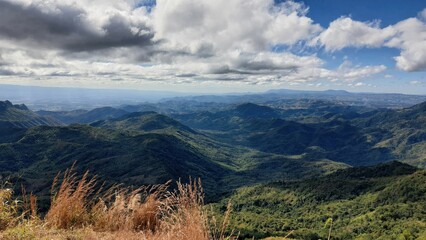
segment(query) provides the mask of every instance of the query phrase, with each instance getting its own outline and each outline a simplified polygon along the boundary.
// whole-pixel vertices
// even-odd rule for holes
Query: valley
[[[107,187],[116,184],[135,186],[165,183],[169,180],[186,182],[191,178],[200,178],[205,192],[205,201],[213,207],[215,214],[221,216],[229,201],[234,208],[230,224],[245,239],[284,236],[294,229],[291,236],[297,239],[324,239],[327,232],[321,227],[326,219],[332,218],[336,232],[335,239],[352,239],[359,234],[366,237],[358,239],[375,239],[379,236],[400,236],[407,228],[412,236],[424,236],[425,191],[424,170],[426,166],[426,102],[407,107],[388,108],[309,99],[270,100],[266,103],[240,103],[204,102],[176,99],[158,103],[98,108],[91,110],[51,111],[32,111],[24,105],[13,105],[10,101],[1,102],[0,117],[0,177],[14,184],[17,192],[21,186],[38,196],[40,212],[47,211],[50,201],[50,187],[56,174],[74,165],[80,174],[87,170]],[[388,194],[395,191],[401,195],[397,199]],[[365,225],[378,219],[385,223]],[[388,215],[403,214],[388,220]],[[388,230],[378,233],[385,225]],[[406,213],[399,213],[401,207]]]

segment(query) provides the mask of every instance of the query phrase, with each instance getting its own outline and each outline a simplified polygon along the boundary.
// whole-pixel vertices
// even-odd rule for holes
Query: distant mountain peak
[[[20,110],[29,111],[28,107],[24,104],[18,104],[20,105],[15,104],[14,107],[20,109]]]
[[[15,105],[11,102],[8,100],[4,101],[0,101],[0,110],[5,110],[9,108],[14,108],[22,110],[27,111],[29,110],[25,104],[15,104]]]
[[[61,125],[62,123],[53,119],[42,117],[36,114],[30,110],[23,104],[13,104],[7,100],[5,101],[0,101],[0,135],[5,133],[5,129],[8,131],[13,128],[21,129],[24,128],[29,128],[34,126],[47,125]]]
[[[11,102],[7,100],[5,101],[0,101],[0,110],[5,110],[13,106]]]

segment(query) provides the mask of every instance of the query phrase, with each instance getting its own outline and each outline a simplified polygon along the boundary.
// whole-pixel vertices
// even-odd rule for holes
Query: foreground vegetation
[[[218,214],[226,210],[226,206],[229,201],[233,203],[233,213],[230,220],[230,227],[239,232],[242,239],[260,239],[272,236],[285,236],[291,231],[290,238],[315,240],[328,238],[330,228],[325,226],[327,220],[332,222],[331,239],[388,240],[426,240],[426,171],[417,169],[411,166],[397,162],[393,162],[384,165],[345,169],[323,177],[296,181],[286,181],[245,187],[241,188],[232,195],[218,204],[214,204],[214,208]]]
[[[54,184],[52,188],[53,195],[50,208],[44,216],[37,213],[37,200],[35,196],[24,194],[23,199],[14,199],[12,190],[4,186],[0,191],[0,239],[11,240],[18,239],[22,240],[43,239],[92,239],[124,239],[129,240],[136,239],[157,240],[180,239],[184,240],[233,239],[230,237],[224,238],[227,225],[227,216],[219,223],[203,209],[203,192],[200,181],[191,180],[188,184],[177,183],[176,191],[168,191],[170,183],[135,189],[126,188],[121,186],[115,186],[105,189],[97,186],[96,178],[89,178],[88,172],[78,179],[71,169],[56,178],[55,183],[60,183],[58,187]]]
[[[397,240],[426,239],[426,171],[398,162],[393,162],[377,166],[344,169],[322,177],[295,181],[283,181],[240,188],[233,194],[219,202],[205,206],[201,182],[192,180],[185,184],[177,182],[174,191],[170,190],[171,183],[133,189],[121,186],[103,187],[87,173],[78,178],[71,169],[57,176],[54,181],[51,204],[47,212],[39,214],[36,196],[23,192],[19,199],[13,198],[13,191],[5,185],[0,189],[0,239],[10,240],[15,239],[69,239],[73,240],[84,239],[127,239],[164,240],[168,239],[203,240],[248,239],[322,239]]]

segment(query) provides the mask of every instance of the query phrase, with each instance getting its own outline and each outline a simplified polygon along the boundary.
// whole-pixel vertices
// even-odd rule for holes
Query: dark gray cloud
[[[57,48],[69,51],[89,51],[116,47],[139,46],[148,46],[153,44],[152,39],[154,35],[152,30],[145,25],[138,24],[136,32],[123,16],[117,14],[109,16],[107,23],[102,28],[102,33],[97,32],[84,20],[87,13],[85,10],[76,6],[64,6],[58,5],[54,12],[44,11],[38,6],[31,5],[25,6],[0,0],[0,37],[11,40],[24,42],[27,46],[28,44],[49,48]]]
[[[230,74],[253,75],[262,75],[266,73],[287,72],[294,72],[298,71],[300,67],[295,65],[290,64],[282,66],[276,64],[271,61],[240,61],[238,62],[233,62],[232,67],[228,65],[223,65],[212,67],[209,72],[211,74]]]
[[[197,74],[189,73],[185,74],[180,74],[176,75],[176,77],[185,78],[190,78],[198,76]]]
[[[0,67],[0,76],[9,76],[16,75],[16,73],[12,71],[4,69],[1,69]]]
[[[211,68],[209,72],[211,74],[215,74],[219,75],[224,74],[241,74],[245,75],[246,74],[248,75],[253,74],[252,72],[248,71],[243,71],[236,69],[232,68],[228,65],[223,65],[216,67],[217,66],[211,67]]]
[[[230,82],[235,81],[239,81],[243,82],[247,80],[245,77],[236,75],[237,76],[227,75],[220,75],[216,77],[215,76],[214,80],[223,81],[225,82],[226,81]]]
[[[281,64],[279,65],[275,63],[271,60],[267,59],[268,60],[258,60],[240,61],[236,63],[238,69],[242,69],[246,70],[257,71],[267,70],[271,71],[278,70],[295,70],[299,68],[297,67],[300,67],[295,64],[287,63],[284,65]]]

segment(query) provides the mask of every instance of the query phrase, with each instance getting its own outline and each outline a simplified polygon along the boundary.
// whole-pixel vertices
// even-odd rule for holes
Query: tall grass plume
[[[27,239],[47,238],[52,239],[72,239],[76,236],[83,236],[74,239],[122,239],[128,240],[135,239],[158,240],[219,240],[232,239],[226,229],[229,224],[229,210],[225,215],[223,222],[219,223],[204,209],[204,194],[200,178],[196,180],[190,179],[188,183],[177,182],[174,190],[170,190],[171,182],[152,186],[143,186],[135,189],[118,185],[105,189],[97,183],[96,177],[91,177],[87,171],[79,178],[74,169],[74,165],[62,174],[58,174],[53,181],[52,190],[51,204],[44,218],[39,217],[37,209],[37,198],[32,193],[28,196],[23,190],[23,204],[19,205],[18,201],[14,200],[12,190],[5,188],[0,190],[0,239],[15,239],[21,236],[32,236]],[[17,220],[24,214],[26,221]]]

